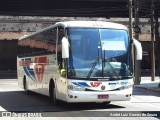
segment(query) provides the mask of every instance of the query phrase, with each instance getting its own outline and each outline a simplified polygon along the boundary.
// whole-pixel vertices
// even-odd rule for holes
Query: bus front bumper
[[[81,102],[94,102],[101,103],[109,101],[129,101],[131,99],[132,93],[132,88],[125,90],[114,91],[100,92],[96,92],[80,91],[71,91],[67,92],[69,93],[67,97],[67,101],[68,103]]]

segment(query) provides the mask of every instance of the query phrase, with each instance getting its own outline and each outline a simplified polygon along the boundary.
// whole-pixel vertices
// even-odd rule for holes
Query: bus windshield
[[[67,29],[69,44],[70,42],[70,51],[67,69],[68,67],[68,78],[72,78],[76,79],[81,78],[87,78],[85,79],[92,78],[96,78],[101,79],[99,78],[117,79],[121,79],[132,76],[132,69],[129,40],[128,37],[128,32],[125,30],[114,29],[98,28],[69,28]]]

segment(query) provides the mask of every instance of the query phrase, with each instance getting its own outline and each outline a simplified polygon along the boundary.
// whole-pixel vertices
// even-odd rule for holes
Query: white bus
[[[98,21],[68,21],[66,22],[59,22],[51,26],[44,29],[38,31],[32,34],[21,37],[18,42],[18,55],[17,59],[18,79],[18,83],[20,87],[24,88],[26,94],[31,91],[45,95],[50,97],[55,105],[59,100],[69,103],[82,102],[110,103],[112,101],[126,101],[131,99],[132,93],[133,80],[132,47],[132,40],[129,39],[128,31],[126,27],[122,25],[114,23]],[[137,53],[137,60],[142,59],[142,50],[141,45],[137,40],[133,40],[135,44]]]

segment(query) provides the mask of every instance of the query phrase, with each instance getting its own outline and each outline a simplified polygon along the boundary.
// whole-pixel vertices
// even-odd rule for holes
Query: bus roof
[[[42,32],[53,28],[58,26],[62,26],[66,28],[69,27],[76,27],[91,28],[103,28],[118,29],[122,29],[127,30],[127,27],[121,24],[109,22],[99,21],[68,21],[64,22],[57,22],[57,23],[53,25],[40,30],[36,32],[31,33],[33,34],[25,35],[19,38],[19,40],[21,40],[36,34]]]
[[[123,29],[127,30],[127,27],[121,24],[109,22],[97,21],[67,21],[65,22],[58,22],[54,25],[61,25],[65,27],[89,27],[93,28],[91,27],[96,28],[108,28],[119,29]]]

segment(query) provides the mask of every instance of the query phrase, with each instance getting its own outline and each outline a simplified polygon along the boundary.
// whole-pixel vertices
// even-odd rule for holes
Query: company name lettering
[[[34,62],[31,61],[19,61],[19,65],[22,66],[31,66],[29,65]]]

